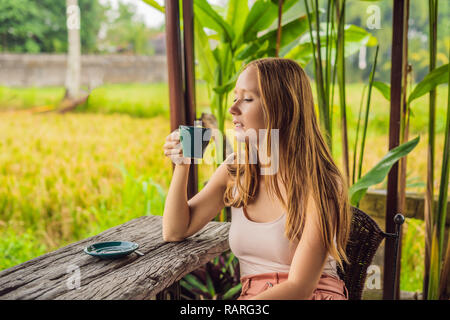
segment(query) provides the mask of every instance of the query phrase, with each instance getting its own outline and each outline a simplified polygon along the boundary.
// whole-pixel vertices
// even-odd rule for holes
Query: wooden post
[[[78,0],[66,0],[67,29],[68,31],[68,44],[67,65],[65,85],[66,87],[66,91],[65,95],[67,99],[72,100],[79,98],[80,92],[81,70],[81,53],[80,30],[80,9],[78,5]]]
[[[192,0],[183,1],[184,33],[184,50],[183,52],[180,30],[180,13],[179,2],[174,0],[168,0],[165,7],[166,27],[166,41],[170,107],[170,114],[171,132],[177,129],[181,124],[194,125],[195,115],[195,91],[194,82],[193,31],[193,7]],[[188,200],[197,193],[197,168],[195,168],[195,164],[191,164],[188,181],[187,194]]]
[[[393,0],[393,26],[392,43],[391,66],[391,93],[389,133],[389,151],[399,145],[400,128],[402,100],[402,86],[405,58],[404,54],[407,40],[407,8],[408,0]],[[389,300],[398,299],[399,295],[399,276],[401,251],[397,256],[397,278],[393,279],[395,240],[387,238],[385,244],[384,268],[383,289],[383,299]],[[386,233],[395,233],[394,217],[398,210],[398,162],[392,166],[388,176],[385,229]],[[400,249],[401,247],[401,237],[400,240]]]
[[[181,51],[181,49],[179,15],[179,5],[178,1],[168,0],[166,4],[165,16],[166,20],[166,41],[169,91],[170,111],[170,117],[171,131],[176,130],[180,125],[186,123],[185,112],[183,82],[183,73]]]
[[[275,56],[278,57],[279,57],[280,44],[281,42],[282,28],[281,23],[282,25],[282,14],[283,0],[278,0],[278,23],[276,48],[276,52]]]
[[[183,0],[183,7],[184,35],[183,39],[184,49],[184,76],[185,82],[185,112],[186,123],[189,125],[193,125],[196,118],[195,78],[194,47],[194,23],[193,0]],[[187,195],[188,193],[188,200],[198,192],[198,166],[193,163],[190,166]]]

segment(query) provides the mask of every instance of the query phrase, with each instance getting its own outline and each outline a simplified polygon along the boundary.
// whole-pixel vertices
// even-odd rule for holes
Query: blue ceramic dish
[[[135,251],[139,246],[137,243],[125,241],[115,241],[111,242],[103,242],[95,243],[84,248],[84,252],[87,254],[104,259],[113,259],[122,257],[127,255]]]

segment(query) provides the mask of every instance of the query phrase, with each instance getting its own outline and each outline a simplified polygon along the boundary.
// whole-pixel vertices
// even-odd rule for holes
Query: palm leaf
[[[414,100],[422,96],[436,88],[439,84],[448,83],[449,79],[449,64],[447,64],[435,69],[425,76],[425,78],[415,87],[413,91],[409,96],[408,101],[408,105]]]
[[[390,101],[390,87],[388,84],[378,81],[374,81],[373,83],[373,87],[377,89],[383,96],[385,98],[389,101]]]
[[[157,3],[155,0],[142,0],[146,3],[159,11],[163,13],[165,13],[165,8]]]
[[[198,69],[200,74],[200,78],[206,81],[211,87],[214,83],[214,79],[213,76],[217,63],[211,50],[208,38],[199,19],[195,18],[194,26],[195,34],[195,39],[194,44],[196,51],[196,56],[199,61]]]
[[[226,21],[233,29],[236,35],[242,30],[244,26],[245,20],[249,12],[248,1],[246,0],[230,0],[228,4],[228,8],[227,12]]]
[[[412,151],[416,146],[420,140],[420,136],[417,136],[416,138],[401,145],[391,150],[381,159],[379,163],[374,166],[370,171],[349,188],[349,193],[350,201],[353,206],[357,206],[357,205],[365,194],[370,186],[375,185],[382,182],[386,176],[389,172],[392,166],[402,157],[406,155]]]
[[[203,27],[209,28],[215,31],[220,34],[223,41],[231,43],[233,42],[235,36],[233,30],[223,18],[215,11],[213,9],[206,0],[194,0],[194,7],[195,15],[202,23]]]

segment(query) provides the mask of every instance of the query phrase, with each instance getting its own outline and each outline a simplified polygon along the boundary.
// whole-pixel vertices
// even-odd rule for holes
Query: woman
[[[234,104],[228,109],[232,116],[237,140],[245,143],[245,162],[233,153],[219,166],[203,189],[188,201],[186,194],[186,188],[190,160],[182,158],[178,131],[173,132],[167,137],[163,153],[177,163],[167,197],[163,218],[163,236],[166,241],[179,241],[196,233],[220,212],[226,206],[231,206],[232,215],[229,239],[231,250],[239,260],[242,286],[242,291],[239,299],[348,299],[348,293],[336,270],[337,264],[348,263],[345,250],[349,235],[351,217],[346,182],[333,160],[317,122],[309,79],[302,68],[294,60],[279,58],[263,58],[251,62],[243,69],[236,83]],[[277,169],[273,174],[262,174],[261,150],[268,150],[274,130],[278,128]],[[267,129],[263,142],[257,134],[258,161],[251,163],[248,158],[254,146],[246,132]]]

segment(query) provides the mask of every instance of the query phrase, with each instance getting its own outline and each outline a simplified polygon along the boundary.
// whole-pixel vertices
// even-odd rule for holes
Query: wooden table
[[[178,282],[182,277],[203,265],[229,248],[228,235],[230,223],[210,222],[196,234],[180,242],[164,242],[162,238],[162,216],[144,216],[107,230],[97,235],[69,245],[26,262],[0,272],[0,299],[85,299],[89,300],[106,299],[152,299],[179,298],[179,289]],[[82,250],[88,245],[96,242],[120,240],[137,242],[144,257],[134,253],[116,260],[104,260],[85,254]]]

